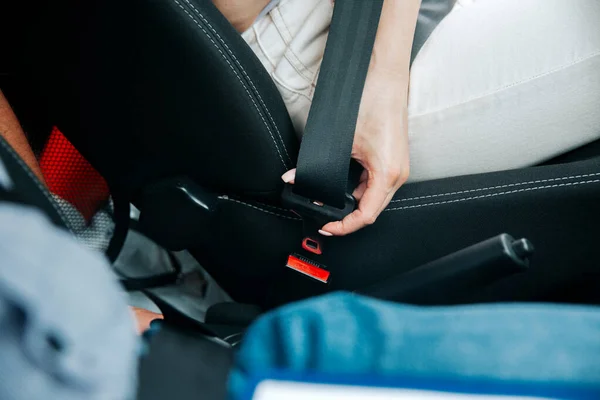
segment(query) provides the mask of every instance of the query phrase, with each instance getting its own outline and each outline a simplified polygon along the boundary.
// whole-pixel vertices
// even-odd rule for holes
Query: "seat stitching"
[[[238,66],[241,70],[243,74],[248,80],[250,84],[257,96],[260,102],[263,106],[276,131],[288,160],[291,164],[291,158],[287,150],[285,143],[277,125],[274,120],[260,93],[250,78],[240,62],[233,52],[217,31],[213,27],[210,23],[196,7],[188,0],[184,0],[187,4],[191,6],[216,35],[221,43],[223,44]]]
[[[257,206],[253,205],[234,199],[223,196],[220,196],[219,199],[222,200],[231,202],[246,206],[259,211],[282,218],[291,220],[300,221],[302,220],[299,218],[288,216],[283,215],[267,210],[261,208]]]
[[[248,80],[249,82],[264,108],[275,129],[282,144],[283,148],[288,160],[289,160],[291,164],[291,157],[290,157],[281,134],[279,130],[277,125],[274,120],[260,93],[238,59],[230,48],[220,35],[198,9],[192,4],[187,0],[183,0],[188,4],[189,4],[210,28],[216,35],[220,41],[225,47],[234,60],[241,70],[243,74]]]
[[[273,209],[282,212],[288,212],[292,211],[290,209],[286,209],[270,205],[262,203],[260,203],[260,206],[263,207]]]
[[[56,201],[50,195],[47,188],[42,185],[37,177],[33,173],[31,170],[24,162],[16,153],[11,146],[7,144],[4,140],[0,140],[0,143],[6,151],[8,151],[30,178],[36,185],[50,203],[61,219],[65,226],[72,230],[71,225],[67,219],[61,208],[56,205]]]
[[[268,204],[262,203],[259,202],[259,203],[261,207],[270,208],[281,212],[288,213],[292,210],[288,209],[286,209]],[[231,199],[232,198],[226,195],[223,195],[218,198],[225,200]]]
[[[182,5],[178,0],[173,0],[190,18],[204,33],[207,37],[213,44],[222,56],[238,79],[241,84],[248,95],[263,122],[267,129],[275,145],[278,154],[281,161],[286,169],[289,168],[287,164],[284,160],[282,154],[276,141],[271,130],[268,125],[256,102],[252,96],[249,90],[231,63],[227,58],[223,52],[218,46],[216,42],[212,39],[208,33],[200,24]],[[285,145],[284,148],[285,151]]]
[[[462,202],[479,199],[502,196],[512,194],[531,191],[554,188],[590,184],[600,182],[600,178],[599,179],[591,180],[558,184],[534,187],[488,194],[479,196],[475,196],[445,201],[422,204],[406,206],[395,208],[386,209],[385,212],[392,211],[396,211],[434,206]]]
[[[545,183],[573,179],[593,177],[600,176],[600,173],[594,173],[592,174],[585,174],[563,177],[540,180],[530,181],[526,182],[514,183],[490,187],[467,190],[444,193],[421,196],[402,199],[397,199],[392,201],[391,203],[412,201],[417,200],[448,196],[484,191],[488,190],[501,189],[532,184]]]
[[[600,183],[600,179],[593,179],[595,180],[590,180],[557,184],[540,186],[496,193],[450,200],[423,204],[406,206],[394,208],[385,209],[384,212],[397,211],[441,205],[462,202],[479,199],[503,196],[518,193],[548,189],[562,187],[576,186],[596,183]],[[292,217],[283,215],[234,199],[232,199],[226,196],[220,196],[219,199],[222,200],[232,202],[249,207],[262,212],[282,218],[297,221],[301,221],[301,218]],[[263,206],[275,208],[282,211],[284,210],[276,207],[264,205],[260,204]],[[586,175],[580,175],[583,176],[599,175],[597,174],[590,174]]]

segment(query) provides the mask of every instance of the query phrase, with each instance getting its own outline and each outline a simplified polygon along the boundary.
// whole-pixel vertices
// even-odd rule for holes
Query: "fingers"
[[[367,184],[365,181],[364,183],[360,183],[358,187],[356,188],[352,194],[353,197],[358,201],[360,201],[364,195],[364,194],[367,189]]]
[[[321,230],[320,233],[325,236],[342,235],[344,231],[349,233],[359,229],[367,224],[370,217],[374,221],[379,213],[378,210],[386,195],[385,191],[375,191],[367,192],[368,180],[368,172],[364,171],[360,179],[360,183],[353,195],[357,200],[361,200],[362,209],[360,208],[342,221],[336,222],[342,227],[332,227],[331,232],[327,229]],[[296,169],[292,169],[283,174],[281,178],[285,183],[294,184],[296,175]],[[366,193],[372,193],[365,199],[362,198]],[[325,227],[328,227],[332,224],[329,224]]]
[[[365,227],[374,223],[390,202],[397,189],[403,184],[405,180],[400,173],[390,176],[386,176],[382,174],[370,174],[365,170],[361,177],[359,185],[355,190],[353,195],[359,202],[358,208],[341,221],[332,222],[324,226],[319,232],[325,236],[343,236],[357,231]],[[295,184],[296,169],[293,169],[283,174],[282,179],[285,183]]]
[[[361,176],[360,181],[358,186],[353,193],[353,195],[358,201],[362,197],[366,189],[367,179],[368,176],[367,171],[364,171]],[[292,169],[283,174],[281,178],[285,183],[291,184],[295,184],[296,169]]]
[[[343,236],[357,231],[365,227],[374,223],[377,219],[379,215],[387,205],[386,201],[391,200],[390,194],[390,190],[380,183],[374,183],[371,187],[367,187],[359,203],[358,209],[356,210],[341,221],[333,222],[324,226],[322,230],[336,236]]]
[[[361,183],[355,192],[359,194],[362,190],[361,185],[364,185],[365,189],[359,201],[358,209],[349,215],[341,221],[333,222],[326,225],[321,230],[335,236],[343,236],[357,231],[365,227],[374,223],[391,201],[394,195],[400,186],[405,183],[408,177],[408,172],[402,169],[386,174],[379,173],[367,174],[368,180]]]
[[[357,187],[352,194],[355,199],[359,201],[363,196],[367,188],[368,178],[368,173],[365,169],[362,173]]]
[[[295,184],[296,170],[295,168],[293,169],[288,171],[282,175],[281,179],[286,183],[291,184]]]

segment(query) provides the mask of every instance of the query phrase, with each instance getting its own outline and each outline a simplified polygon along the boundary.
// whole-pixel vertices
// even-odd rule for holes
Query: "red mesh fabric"
[[[102,177],[77,150],[58,129],[54,128],[41,154],[40,163],[43,174],[50,191],[73,205],[84,217],[88,222],[105,203],[109,198],[109,189],[107,183]]]

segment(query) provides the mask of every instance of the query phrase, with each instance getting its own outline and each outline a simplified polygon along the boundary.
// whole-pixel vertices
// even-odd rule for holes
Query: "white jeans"
[[[440,24],[424,45],[412,65],[409,104],[409,129],[412,181],[524,167],[536,164],[600,138],[600,0],[458,0],[456,7]],[[312,98],[325,44],[332,11],[330,0],[284,0],[242,35],[268,70],[279,89],[298,132],[303,131]]]

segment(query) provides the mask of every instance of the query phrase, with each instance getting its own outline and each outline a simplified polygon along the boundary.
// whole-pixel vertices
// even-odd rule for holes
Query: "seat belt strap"
[[[358,113],[384,0],[336,0],[329,35],[314,97],[303,137],[298,160],[296,179],[293,192],[298,195],[342,210],[347,203],[348,182],[351,154]]]
[[[336,0],[328,39],[317,85],[300,149],[295,184],[286,186],[283,195],[283,203],[302,217],[304,230],[300,251],[289,256],[287,267],[322,283],[329,283],[330,273],[321,260],[323,253],[322,237],[318,232],[326,223],[341,220],[355,209],[356,201],[350,194],[354,188],[349,186],[351,169],[351,153],[360,104],[374,45],[384,0]]]

